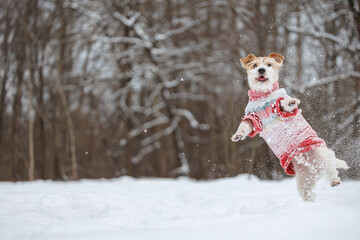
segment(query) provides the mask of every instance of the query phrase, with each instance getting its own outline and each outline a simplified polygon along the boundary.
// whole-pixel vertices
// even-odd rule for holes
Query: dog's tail
[[[346,162],[342,160],[336,159],[336,168],[349,169],[349,167]]]

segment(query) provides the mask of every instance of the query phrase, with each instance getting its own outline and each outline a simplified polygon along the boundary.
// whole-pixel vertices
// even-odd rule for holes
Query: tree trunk
[[[34,152],[34,130],[35,112],[33,104],[33,94],[34,70],[30,57],[30,49],[29,44],[28,42],[26,49],[27,58],[29,67],[30,67],[30,75],[28,79],[28,84],[29,104],[28,125],[29,131],[28,129],[29,150],[29,157],[28,176],[28,180],[33,182],[34,178],[35,161]],[[27,40],[29,40],[28,37]]]
[[[66,57],[66,52],[67,42],[66,44],[67,36],[67,17],[65,14],[63,5],[58,0],[58,4],[61,24],[60,33],[60,43],[58,65],[58,77],[56,83],[56,88],[62,104],[65,111],[66,120],[69,136],[70,151],[71,157],[72,179],[74,180],[78,179],[78,171],[76,151],[76,144],[74,126],[72,119],[71,114],[70,108],[65,94],[62,86],[62,82],[64,78]]]
[[[52,159],[47,159],[47,147],[48,145],[46,141],[45,122],[45,114],[44,114],[40,117],[38,117],[39,123],[39,134],[40,132],[39,141],[39,147],[40,153],[39,160],[40,164],[41,176],[42,179],[52,178],[55,176],[51,176],[51,170],[47,167],[48,165],[53,166],[53,163],[54,164]],[[37,64],[38,68],[37,73],[38,71],[39,81],[38,103],[38,109],[39,107],[40,111],[44,109],[44,84],[43,67],[41,66],[44,61],[43,62],[43,57],[42,55],[42,60]]]
[[[13,111],[12,132],[13,141],[12,144],[13,148],[12,159],[11,167],[12,171],[12,176],[13,180],[17,180],[21,178],[21,175],[19,169],[19,155],[20,155],[18,147],[20,144],[19,136],[21,112],[22,107],[21,100],[22,96],[23,74],[23,64],[21,60],[20,61],[17,71],[17,81],[15,97],[13,104]]]
[[[302,85],[302,52],[303,54],[302,47],[302,39],[301,34],[297,34],[296,46],[297,60],[296,77],[298,81],[297,82],[299,89]],[[297,19],[297,27],[300,28],[301,28],[301,18],[300,14],[298,14]],[[298,3],[297,8],[297,12],[300,12],[300,3]],[[301,96],[298,97],[301,98]]]
[[[64,179],[64,173],[62,169],[61,158],[61,139],[60,120],[60,116],[61,118],[60,111],[60,100],[58,95],[56,91],[56,95],[55,97],[56,101],[55,106],[56,104],[55,111],[55,115],[54,128],[55,126],[54,135],[54,148],[55,146],[54,152],[55,156],[54,157],[54,175],[55,179]]]
[[[0,101],[0,157],[2,157],[2,145],[3,129],[4,117],[5,101],[5,97],[7,93],[6,88],[7,83],[8,79],[9,64],[8,63],[8,50],[9,52],[8,45],[8,40],[10,28],[10,22],[9,13],[7,10],[5,13],[5,28],[3,34],[2,54],[0,55],[2,56],[1,61],[1,66],[3,70],[4,68],[4,76],[2,80],[1,86]]]

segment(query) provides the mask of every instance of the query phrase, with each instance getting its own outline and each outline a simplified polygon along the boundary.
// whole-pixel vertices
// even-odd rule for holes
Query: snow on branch
[[[144,156],[154,151],[155,150],[159,149],[161,146],[161,145],[157,140],[156,142],[141,149],[137,155],[131,158],[131,162],[134,164],[136,164],[140,163]]]
[[[321,79],[316,80],[318,81],[313,81],[308,83],[304,85],[301,89],[302,93],[305,89],[310,88],[316,86],[330,83],[345,79],[352,77],[356,77],[360,78],[360,72],[351,71],[351,72],[341,74],[333,76],[326,77]]]
[[[150,96],[149,96],[147,101],[146,103],[146,107],[150,107],[154,101],[157,97],[158,96],[160,95],[161,91],[161,90],[163,87],[162,85],[158,84],[152,92]]]
[[[142,140],[140,143],[143,146],[145,146],[152,143],[165,136],[169,135],[174,132],[174,131],[178,126],[179,123],[181,119],[181,117],[178,117],[178,116],[174,118],[171,123],[170,126],[165,129],[154,134]]]
[[[352,132],[352,128],[347,128],[343,129],[345,130],[336,140],[334,144],[332,144],[330,148],[333,149],[335,148],[339,145],[343,145],[345,140],[347,139]]]
[[[139,105],[131,106],[130,108],[133,112],[138,113],[145,114],[145,116],[149,116],[154,114],[159,115],[161,110],[166,107],[166,103],[165,102],[161,102],[153,106],[148,106],[144,107]]]
[[[201,21],[192,21],[187,23],[181,27],[179,28],[170,30],[165,33],[157,33],[155,36],[155,40],[157,41],[161,41],[165,40],[174,35],[177,35],[183,33],[189,29],[201,23]]]
[[[203,65],[201,63],[197,62],[190,62],[188,63],[182,63],[174,64],[171,66],[167,66],[169,67],[165,70],[164,71],[165,74],[169,74],[176,71],[185,70],[197,69],[203,67]]]
[[[190,171],[190,170],[187,158],[185,154],[185,153],[182,152],[177,155],[179,156],[181,163],[181,165],[177,168],[173,170],[172,170],[171,174],[176,175],[188,175]]]
[[[153,108],[148,108],[148,109],[144,111],[145,115],[149,116],[150,115],[156,113],[158,114],[162,109],[166,107],[166,103],[165,102],[161,102],[157,104],[152,107]]]
[[[128,43],[130,44],[139,45],[146,48],[151,48],[152,45],[151,42],[149,42],[142,40],[138,38],[128,37],[109,37],[97,36],[92,37],[93,41],[100,41],[104,43]]]
[[[357,52],[360,50],[360,46],[352,46],[346,42],[345,41],[344,39],[339,38],[339,37],[332,34],[326,32],[322,32],[316,31],[309,29],[305,29],[291,26],[287,26],[286,28],[288,31],[298,33],[317,38],[324,38],[332,41],[335,43],[336,43],[344,49],[346,49],[353,52]]]
[[[153,73],[159,77],[164,88],[165,87],[167,89],[173,88],[177,86],[181,83],[181,80],[177,79],[172,81],[168,81],[163,72],[158,66],[154,65],[154,69]]]
[[[177,56],[190,52],[196,51],[200,51],[204,48],[209,45],[209,42],[207,41],[202,41],[201,43],[194,45],[182,47],[176,47],[178,48],[170,47],[164,47],[152,48],[151,50],[151,54],[155,56],[161,56],[165,55],[168,57],[173,56]]]
[[[137,36],[141,39],[142,39],[145,44],[145,47],[150,49],[153,45],[151,39],[141,26],[140,24],[135,24],[136,20],[140,17],[140,13],[138,12],[134,14],[131,18],[127,18],[123,15],[118,12],[116,12],[112,15],[117,19],[121,21],[120,22],[124,24],[125,26],[130,27],[134,30]]]
[[[343,9],[341,10],[340,10],[336,12],[334,12],[330,14],[329,15],[326,19],[327,22],[331,22],[336,20],[338,18],[345,15],[345,16],[353,13],[347,9]]]
[[[145,130],[149,129],[156,126],[170,122],[168,121],[170,120],[166,117],[160,117],[158,118],[153,120],[145,123],[140,127],[136,129],[131,130],[128,135],[129,138],[132,138],[139,135],[140,134]]]
[[[175,109],[171,111],[177,115],[185,117],[189,122],[191,126],[191,127],[200,129],[201,130],[208,130],[210,128],[209,124],[201,124],[198,122],[190,111],[186,109]]]
[[[323,116],[322,119],[324,121],[329,121],[337,115],[341,115],[345,113],[356,104],[356,100],[355,103],[352,103],[348,105],[345,105],[338,109],[333,111],[328,114]]]
[[[357,108],[356,111],[355,111],[344,121],[342,123],[338,125],[338,129],[341,130],[342,130],[349,126],[354,120],[356,116],[360,114],[360,108]]]
[[[133,123],[138,124],[138,121],[134,114],[131,110],[127,105],[126,101],[128,94],[128,90],[126,87],[126,89],[122,95],[120,101],[120,107],[126,116],[130,118],[131,119]]]
[[[132,17],[128,18],[118,12],[115,12],[113,15],[113,17],[121,21],[124,25],[128,27],[132,27],[136,21],[140,16],[140,13],[138,12],[135,13]]]
[[[203,101],[207,99],[207,96],[205,95],[194,94],[187,92],[181,92],[177,93],[173,93],[172,95],[172,99],[188,99],[194,101]]]
[[[139,37],[145,42],[146,42],[149,49],[153,47],[153,45],[150,38],[146,33],[142,27],[141,28],[140,24],[135,24],[134,29],[138,37]]]

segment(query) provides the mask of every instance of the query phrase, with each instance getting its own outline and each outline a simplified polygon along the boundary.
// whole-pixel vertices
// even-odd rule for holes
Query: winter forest
[[[354,0],[241,0],[61,0],[0,0],[0,181],[20,181],[40,179],[71,180],[86,178],[111,178],[126,175],[134,177],[167,177],[187,176],[196,179],[210,179],[234,176],[243,173],[253,174],[262,179],[280,179],[287,177],[275,156],[260,136],[236,143],[230,140],[244,114],[244,109],[248,101],[246,73],[239,60],[251,53],[257,56],[267,56],[274,51],[285,56],[284,64],[280,72],[279,83],[291,95],[300,99],[302,113],[318,134],[337,155],[348,163],[350,170],[341,173],[344,179],[360,179],[360,0]]]

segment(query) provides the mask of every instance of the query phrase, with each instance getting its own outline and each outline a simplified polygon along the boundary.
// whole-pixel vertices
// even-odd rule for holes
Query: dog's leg
[[[319,147],[315,149],[314,150],[315,154],[317,158],[321,159],[322,163],[324,164],[324,168],[327,176],[330,182],[332,187],[337,186],[340,184],[340,179],[338,176],[338,172],[336,168],[337,159],[334,153],[334,152],[329,149],[323,147]]]
[[[284,99],[280,101],[280,105],[283,111],[288,112],[292,112],[297,108],[300,103],[300,100],[295,98],[287,97],[284,98]]]
[[[296,172],[297,180],[297,185],[298,191],[300,195],[303,199],[305,201],[309,201],[311,202],[315,200],[315,194],[312,190],[315,185],[316,181],[316,177],[312,174],[308,172],[304,172],[299,174],[297,173]]]
[[[242,122],[241,122],[236,132],[232,137],[231,140],[234,142],[236,142],[243,139],[245,137],[249,135],[253,130],[253,123],[251,122],[252,121],[246,120]]]
[[[297,188],[300,195],[303,199],[305,201],[309,201],[311,202],[315,200],[315,193],[312,192],[312,190],[315,185],[317,179],[316,174],[315,172],[310,171],[309,167],[304,164],[306,159],[304,155],[300,155],[295,157],[294,156],[293,163],[296,175],[297,183]]]

